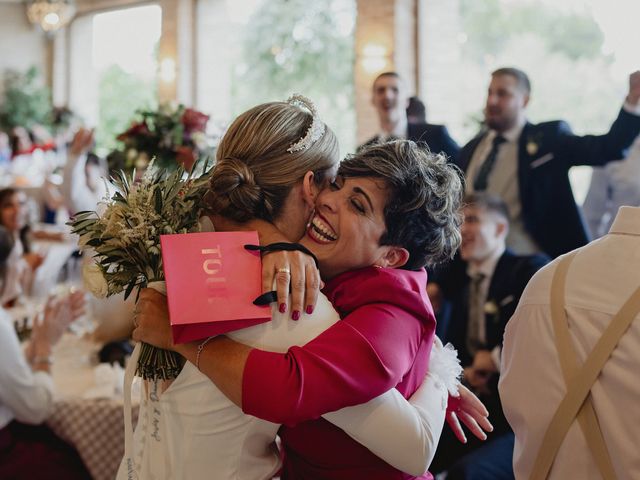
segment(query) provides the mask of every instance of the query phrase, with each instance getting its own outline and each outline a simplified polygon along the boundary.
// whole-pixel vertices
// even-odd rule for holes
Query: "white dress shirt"
[[[532,279],[525,290],[515,313],[505,330],[499,388],[504,412],[515,433],[514,469],[517,480],[528,478],[547,427],[566,391],[566,387],[555,346],[550,310],[550,285],[558,259],[539,271]],[[582,248],[569,268],[565,292],[565,304],[571,335],[581,365],[614,316],[640,283],[640,208],[621,207],[608,235]],[[618,480],[640,479],[640,409],[638,405],[640,390],[638,375],[640,368],[640,318],[636,318],[622,338],[591,390],[594,407]],[[566,479],[599,480],[600,476],[578,423],[574,422],[559,450],[548,478],[552,480]]]
[[[518,180],[518,142],[526,121],[526,117],[521,117],[515,126],[501,134],[506,140],[499,148],[495,163],[488,177],[487,192],[497,195],[505,202],[509,210],[510,220],[510,227],[506,242],[507,247],[520,255],[527,255],[541,252],[541,250],[529,233],[525,230],[523,221]],[[474,193],[473,184],[481,166],[491,150],[494,138],[499,134],[491,129],[480,142],[472,155],[466,175],[466,193]]]
[[[406,139],[408,131],[408,122],[406,116],[401,116],[398,122],[394,127],[392,131],[387,131],[382,129],[378,132],[377,136],[380,143],[385,142],[391,139]]]
[[[42,423],[50,414],[53,408],[53,398],[54,386],[51,376],[44,372],[32,372],[26,361],[10,317],[4,310],[0,308],[0,428],[6,427],[14,418],[23,423],[34,424]]]
[[[486,259],[481,262],[473,264],[469,263],[467,270],[467,274],[472,278],[479,274],[484,276],[480,285],[479,292],[482,299],[482,305],[485,305],[488,295],[490,285],[495,269],[500,258],[506,250],[504,246],[497,249]],[[482,344],[486,342],[486,316],[482,314],[479,318],[479,340]],[[500,370],[501,345],[497,345],[490,353],[498,371]]]

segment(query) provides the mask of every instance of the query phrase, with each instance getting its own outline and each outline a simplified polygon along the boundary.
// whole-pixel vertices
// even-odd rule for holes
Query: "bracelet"
[[[53,359],[52,355],[47,355],[49,356],[36,356],[31,360],[32,365],[49,365],[49,366],[53,365]]]
[[[206,339],[200,344],[198,345],[195,364],[197,369],[200,370],[199,364],[200,358],[200,356],[205,347],[215,336],[211,336]]]

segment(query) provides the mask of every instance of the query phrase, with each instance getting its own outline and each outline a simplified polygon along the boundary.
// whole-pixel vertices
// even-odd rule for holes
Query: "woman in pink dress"
[[[237,343],[225,337],[217,337],[198,344],[172,345],[168,326],[165,300],[151,291],[141,294],[139,322],[134,338],[177,351],[199,367],[227,396],[249,414],[283,425],[280,432],[285,452],[284,478],[313,478],[344,479],[432,478],[429,474],[414,478],[391,467],[338,429],[319,417],[324,413],[367,401],[394,387],[407,398],[418,388],[426,372],[435,329],[433,312],[425,292],[426,274],[423,267],[452,255],[459,243],[461,181],[457,171],[441,156],[429,154],[410,141],[398,141],[365,149],[341,164],[337,181],[319,195],[315,212],[302,242],[317,255],[322,276],[328,282],[323,290],[340,314],[342,320],[302,347],[292,347],[284,354],[265,352]]]

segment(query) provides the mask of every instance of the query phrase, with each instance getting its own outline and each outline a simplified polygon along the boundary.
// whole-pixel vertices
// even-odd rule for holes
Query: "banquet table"
[[[99,346],[87,337],[79,337],[73,334],[66,334],[54,350],[55,360],[52,372],[57,391],[54,411],[47,421],[47,425],[61,438],[75,447],[92,476],[96,480],[114,480],[124,452],[123,402],[121,393],[116,392],[112,383],[96,381],[95,356]],[[137,419],[138,409],[136,405],[133,410],[134,426]]]

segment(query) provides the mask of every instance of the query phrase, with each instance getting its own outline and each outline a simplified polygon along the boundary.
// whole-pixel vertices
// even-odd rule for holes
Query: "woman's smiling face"
[[[346,271],[373,265],[386,266],[385,258],[392,246],[380,246],[380,240],[386,229],[384,211],[390,191],[382,179],[367,177],[352,177],[344,179],[339,176],[330,186],[321,191],[317,198],[316,209],[302,242],[306,246],[318,257],[322,277],[328,279]]]

